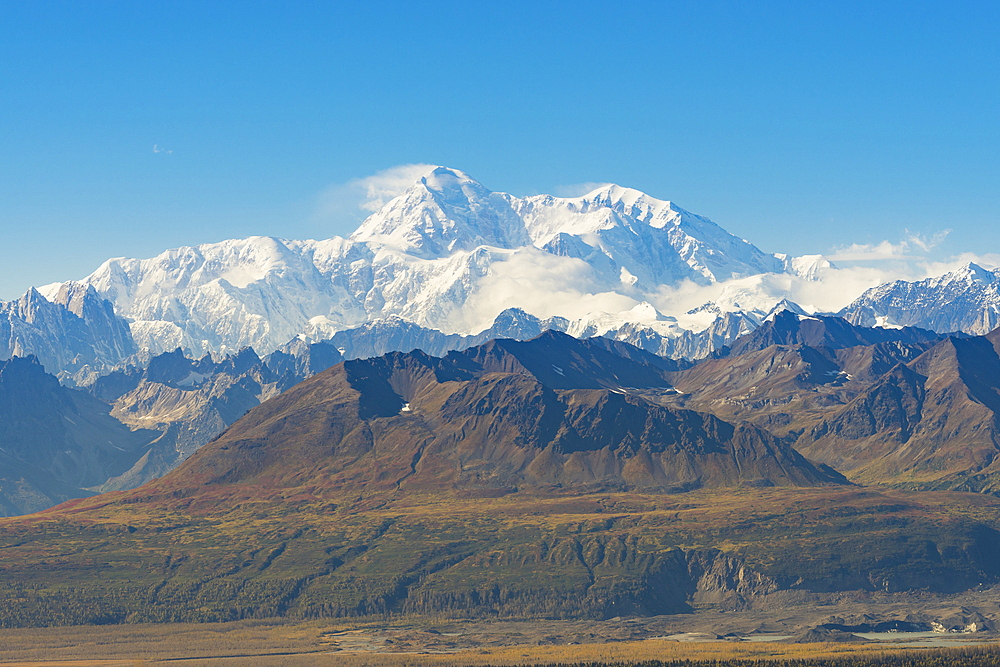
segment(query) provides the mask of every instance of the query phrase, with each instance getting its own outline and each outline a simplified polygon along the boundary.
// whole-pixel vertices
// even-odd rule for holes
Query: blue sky
[[[411,163],[443,164],[464,170],[490,188],[520,195],[568,191],[584,182],[613,182],[637,188],[710,218],[769,252],[822,253],[845,257],[909,252],[930,259],[1000,252],[1000,11],[998,3],[715,3],[709,2],[589,3],[347,3],[59,2],[0,0],[0,299],[16,298],[29,286],[84,277],[110,256],[149,257],[171,247],[263,234],[301,239],[349,234],[364,213],[353,200],[332,207],[328,199],[359,179]]]

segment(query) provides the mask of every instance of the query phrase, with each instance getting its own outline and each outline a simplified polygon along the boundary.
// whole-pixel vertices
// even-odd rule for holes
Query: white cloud
[[[574,320],[596,312],[616,313],[633,308],[638,302],[634,298],[607,289],[584,260],[550,254],[532,247],[527,247],[508,254],[495,254],[488,273],[480,282],[475,292],[455,315],[451,326],[456,330],[480,331],[490,326],[497,315],[506,308],[517,307],[539,318],[558,316]]]
[[[346,234],[351,233],[364,219],[410,187],[436,166],[425,164],[405,164],[392,167],[362,178],[355,178],[343,183],[329,186],[319,195],[314,217],[319,221],[333,224],[341,228],[335,231]]]
[[[558,197],[571,198],[580,197],[596,190],[613,184],[609,183],[594,182],[586,182],[582,183],[554,186],[552,194]]]
[[[899,242],[895,243],[885,240],[877,244],[853,244],[835,248],[833,254],[826,258],[833,261],[869,261],[891,259],[913,259],[922,254],[928,253],[938,246],[952,230],[946,229],[938,232],[929,237],[905,230],[903,239]]]
[[[906,229],[907,237],[906,242],[912,247],[916,248],[924,252],[929,252],[939,245],[950,233],[952,229],[945,229],[933,234],[930,238],[917,234],[911,233]]]
[[[966,252],[939,261],[927,262],[922,265],[927,277],[941,275],[955,270],[971,262],[988,269],[995,270],[1000,266],[1000,253],[988,253],[982,254]]]
[[[819,267],[813,274],[805,277],[787,274],[765,274],[704,286],[687,281],[676,286],[663,286],[646,297],[660,312],[680,318],[683,325],[686,319],[683,314],[710,301],[716,303],[723,311],[737,308],[767,310],[783,298],[787,298],[810,310],[825,312],[836,312],[848,305],[868,289],[894,280],[917,281],[956,270],[970,262],[989,268],[1000,266],[1000,253],[967,253],[941,258],[933,258],[927,255],[944,237],[945,231],[928,238],[911,235],[899,243],[884,242],[870,245],[854,244],[838,250],[838,254],[825,257],[839,260],[838,266]]]
[[[827,257],[832,261],[838,262],[851,261],[868,261],[910,257],[907,253],[908,247],[906,242],[895,244],[888,241],[883,241],[877,244],[861,244],[855,243],[848,246],[842,246],[835,248],[833,254]]]
[[[436,166],[427,164],[407,164],[389,168],[370,176],[350,181],[345,186],[357,192],[363,192],[364,200],[360,205],[362,209],[371,212],[375,212],[391,200],[402,193]]]
[[[163,149],[158,147],[158,144],[154,144],[153,149],[153,153],[161,153],[172,154],[172,149],[168,150],[169,149]]]

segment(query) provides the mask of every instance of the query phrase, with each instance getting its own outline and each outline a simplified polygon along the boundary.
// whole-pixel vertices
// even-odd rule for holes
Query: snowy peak
[[[775,257],[783,263],[786,272],[796,275],[806,280],[815,281],[820,279],[824,272],[836,269],[837,267],[823,256],[818,254],[793,257],[780,253],[776,253]]]
[[[841,315],[853,323],[865,326],[875,326],[881,323],[900,326],[915,326],[943,333],[958,331],[976,335],[985,335],[1000,325],[1000,271],[990,271],[975,263],[968,263],[957,270],[916,282],[897,280],[868,290],[842,311]]]
[[[263,355],[301,334],[318,341],[373,321],[395,316],[415,324],[453,334],[481,331],[504,309],[518,306],[540,317],[584,323],[580,332],[606,332],[627,322],[654,328],[665,338],[679,335],[677,321],[656,310],[664,287],[688,281],[704,286],[763,273],[785,273],[785,264],[702,217],[631,188],[608,184],[575,199],[542,195],[521,198],[489,189],[462,171],[445,167],[430,167],[410,186],[366,219],[349,239],[300,241],[255,237],[174,249],[148,259],[112,258],[82,282],[113,303],[115,312],[128,320],[134,342],[152,354],[180,347],[197,358],[208,352],[231,352],[249,345]],[[86,300],[77,287],[67,284],[66,304]],[[45,294],[53,299],[62,287],[56,285]]]
[[[484,246],[510,250],[532,245],[549,252],[600,263],[598,270],[619,279],[627,274],[648,285],[689,279],[706,284],[762,272],[785,270],[780,260],[733,236],[708,219],[633,189],[611,184],[574,199],[542,195],[523,198],[491,191],[458,169],[437,167],[424,174],[416,183],[362,223],[349,240],[389,248],[423,259],[439,259]]]
[[[469,199],[481,198],[490,195],[490,191],[463,171],[446,167],[436,167],[419,179],[419,183],[429,192],[437,193],[447,198],[452,199],[463,196]]]
[[[68,283],[59,287],[51,301],[38,290],[32,287],[18,300],[0,303],[0,359],[31,354],[35,355],[48,371],[54,374],[64,371],[75,372],[89,367],[95,369],[115,364],[137,351],[127,323],[115,314],[112,304],[101,298],[92,287],[78,283]]]
[[[732,235],[707,218],[693,214],[667,201],[658,200],[636,190],[609,184],[579,198],[560,198],[544,195],[512,200],[512,204],[523,220],[534,245],[554,254],[578,257],[631,286],[649,286],[688,279],[700,284],[708,284],[765,272],[781,272],[785,268],[778,259],[762,252],[751,244]]]
[[[457,251],[470,251],[482,245],[508,249],[528,243],[523,223],[511,208],[507,198],[491,191],[461,171],[444,167],[437,167],[421,177],[419,181],[367,219],[350,238],[353,242],[366,242],[389,247],[426,259],[447,257]]]
[[[669,201],[661,201],[634,189],[610,184],[578,198],[581,210],[596,209],[610,209],[623,216],[659,229],[680,224],[684,217],[693,217],[690,213],[674,205]]]
[[[637,190],[613,184],[609,184],[580,197],[562,198],[549,195],[538,195],[519,200],[512,197],[512,204],[525,221],[526,227],[535,245],[542,246],[559,233],[578,235],[591,234],[617,227],[629,228],[636,224],[661,229],[678,226],[685,219],[693,219],[697,217],[667,201],[658,200]]]
[[[987,285],[997,281],[997,275],[993,272],[975,263],[970,262],[955,271],[942,275],[940,280],[944,283],[977,283],[983,285]]]
[[[763,321],[772,321],[781,312],[788,311],[797,316],[802,317],[809,317],[810,315],[799,305],[787,299],[782,299],[768,312]]]

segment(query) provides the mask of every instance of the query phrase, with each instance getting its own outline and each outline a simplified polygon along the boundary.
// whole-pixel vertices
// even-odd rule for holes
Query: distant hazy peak
[[[960,331],[971,334],[984,335],[1000,325],[1000,271],[990,270],[971,262],[955,270],[937,276],[914,282],[898,280],[869,289],[840,313],[854,324],[874,326],[882,322],[905,326],[915,326],[942,332]]]

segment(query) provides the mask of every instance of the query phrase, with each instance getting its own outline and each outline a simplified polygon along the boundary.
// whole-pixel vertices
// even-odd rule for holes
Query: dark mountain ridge
[[[738,338],[732,345],[691,366],[668,375],[680,394],[673,398],[675,403],[697,410],[710,412],[726,420],[746,420],[792,441],[831,413],[852,400],[897,364],[910,362],[946,337],[936,333],[912,328],[870,329],[855,326],[837,317],[807,316],[785,310],[775,313],[757,329]]]
[[[929,330],[912,327],[886,328],[857,326],[838,316],[813,315],[805,316],[786,309],[778,311],[753,331],[739,338],[728,347],[715,353],[716,357],[739,356],[752,351],[759,351],[774,345],[800,345],[838,349],[894,342],[920,345],[940,340],[946,336]]]
[[[8,564],[0,570],[0,588],[12,602],[0,605],[0,624],[214,621],[272,616],[313,617],[446,613],[450,616],[608,618],[623,614],[675,614],[703,606],[725,611],[823,591],[959,591],[1000,578],[1000,500],[988,495],[861,488],[803,458],[788,443],[761,428],[671,404],[694,396],[677,393],[672,378],[687,377],[664,361],[618,343],[549,333],[529,342],[498,341],[438,358],[418,351],[343,362],[258,405],[171,473],[140,488],[69,502],[42,515],[0,522],[0,546]],[[761,377],[781,378],[798,392],[817,385],[838,392],[856,381],[858,395],[870,384],[827,374],[840,351],[799,345],[776,345],[738,357],[763,369],[767,355],[782,363]],[[895,365],[892,372],[904,380],[948,363],[944,352],[921,359],[921,371]],[[915,408],[903,401],[902,417],[908,425]],[[875,354],[849,354],[870,367]],[[879,428],[890,426],[897,414],[887,410]]]
[[[193,484],[300,480],[301,467],[324,471],[315,475],[334,488],[478,489],[487,492],[544,487],[682,490],[706,486],[757,485],[808,485],[840,483],[839,475],[818,469],[764,430],[744,424],[729,424],[711,416],[653,404],[632,392],[636,387],[670,392],[665,361],[624,344],[600,339],[579,340],[557,332],[547,332],[529,342],[501,340],[438,359],[422,353],[392,353],[375,359],[347,361],[310,379],[252,411],[165,479],[163,485],[189,487]]]
[[[948,337],[906,365],[899,364],[840,410],[830,413],[821,423],[800,437],[795,446],[812,459],[828,463],[857,480],[869,483],[888,482],[922,488],[945,488],[995,493],[1000,492],[1000,329],[985,336],[962,338]]]

